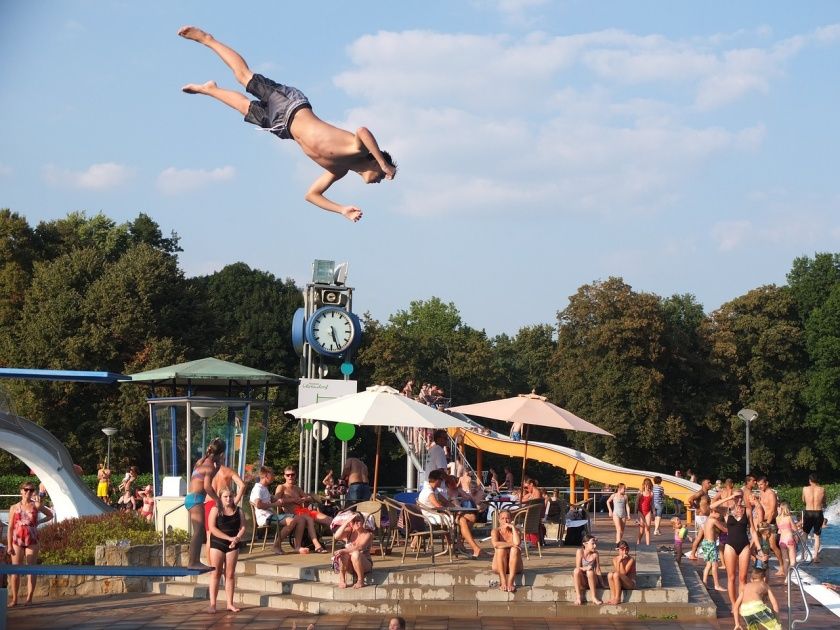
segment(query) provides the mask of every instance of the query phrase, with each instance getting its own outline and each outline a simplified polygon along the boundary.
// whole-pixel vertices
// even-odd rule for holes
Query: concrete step
[[[517,593],[501,592],[496,585],[498,578],[490,569],[490,561],[477,562],[462,560],[452,563],[411,562],[403,565],[378,561],[365,589],[338,589],[338,578],[326,558],[311,557],[304,563],[266,557],[240,561],[237,566],[236,605],[280,608],[313,614],[428,615],[473,618],[486,616],[553,617],[571,618],[611,616],[653,619],[680,619],[715,618],[716,609],[698,579],[677,567],[671,555],[641,548],[637,554],[637,581],[640,588],[624,594],[622,603],[616,606],[574,605],[575,596],[568,554],[555,561],[525,563],[525,574],[517,580]],[[208,599],[210,576],[204,575],[153,584],[153,592],[200,599]],[[598,589],[599,599],[609,599],[609,592]],[[224,602],[223,579],[218,596],[220,602]]]

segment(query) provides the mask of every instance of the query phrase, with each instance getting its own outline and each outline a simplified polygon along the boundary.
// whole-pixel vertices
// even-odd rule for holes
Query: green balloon
[[[338,439],[345,442],[351,440],[355,436],[356,430],[356,426],[351,424],[345,423],[338,423],[335,428],[335,434]]]
[[[313,428],[313,423],[311,422],[306,422],[304,425],[304,429],[308,431],[311,431]]]

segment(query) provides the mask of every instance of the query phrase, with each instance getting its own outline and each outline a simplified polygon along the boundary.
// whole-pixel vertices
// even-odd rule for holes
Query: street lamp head
[[[102,429],[102,431],[106,436],[110,437],[114,435],[118,432],[118,429],[111,427],[107,427]]]
[[[751,423],[753,421],[758,417],[758,413],[754,410],[749,408],[742,408],[737,414],[738,417],[747,423]]]

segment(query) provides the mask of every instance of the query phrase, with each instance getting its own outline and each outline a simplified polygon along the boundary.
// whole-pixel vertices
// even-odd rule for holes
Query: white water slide
[[[14,455],[31,468],[44,485],[53,505],[56,521],[87,515],[96,515],[112,510],[95,495],[74,470],[72,460],[64,444],[48,431],[39,425],[18,416],[0,411],[0,448]]]

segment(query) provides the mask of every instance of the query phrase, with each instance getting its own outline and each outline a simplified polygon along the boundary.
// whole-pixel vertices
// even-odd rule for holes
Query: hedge
[[[44,564],[94,564],[96,546],[105,544],[109,540],[129,540],[132,545],[151,544],[161,544],[161,535],[155,529],[153,524],[131,513],[125,512],[114,512],[102,515],[80,517],[46,525],[39,530],[40,558]],[[176,529],[167,535],[167,542],[174,544],[189,542],[189,535],[183,530]]]

